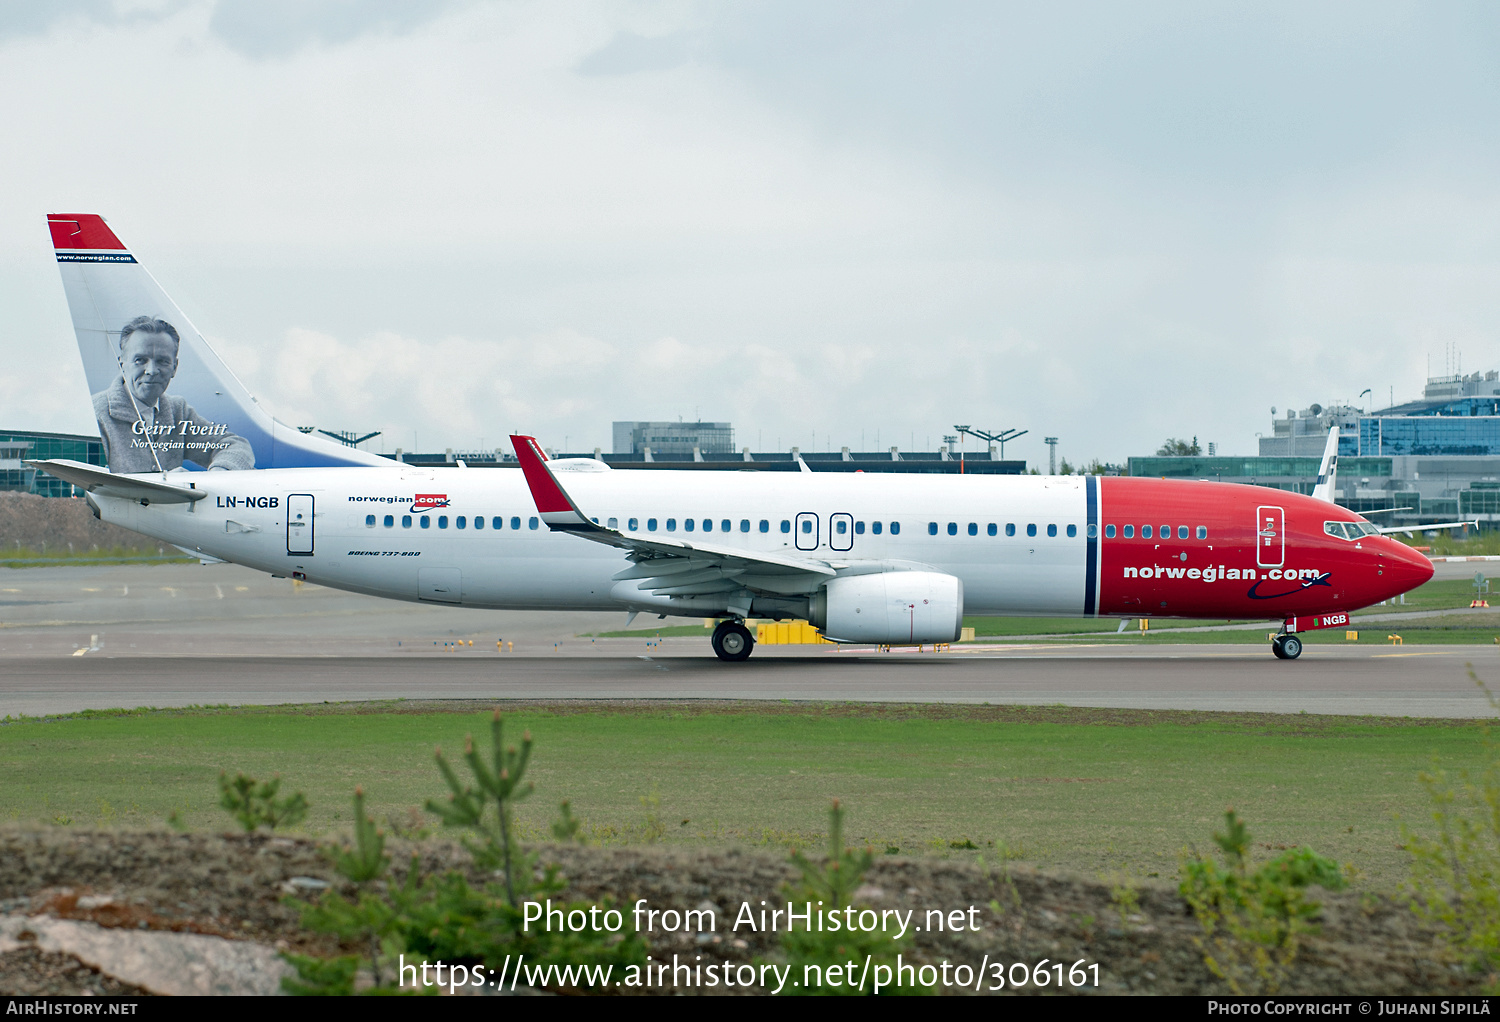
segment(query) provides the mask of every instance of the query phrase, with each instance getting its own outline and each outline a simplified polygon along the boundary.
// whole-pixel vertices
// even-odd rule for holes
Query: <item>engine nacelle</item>
[[[901,571],[834,578],[812,601],[812,621],[830,640],[887,644],[913,644],[957,641],[961,631],[964,603],[962,582],[957,577],[936,572]]]

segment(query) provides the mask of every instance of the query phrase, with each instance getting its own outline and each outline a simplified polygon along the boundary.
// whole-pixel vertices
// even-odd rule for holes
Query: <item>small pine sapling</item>
[[[784,891],[787,900],[815,912],[836,913],[856,905],[855,896],[875,858],[870,847],[857,852],[844,846],[842,807],[835,798],[829,812],[830,825],[828,854],[817,861],[796,850],[790,860],[799,872],[798,880]],[[875,963],[887,964],[907,943],[880,931],[816,929],[805,927],[792,929],[780,937],[780,945],[795,976],[824,975],[829,968],[839,968],[850,960],[864,961],[869,955]],[[855,995],[875,993],[871,987],[848,983],[837,985],[812,982],[791,988],[791,993],[807,995]],[[926,987],[898,987],[889,992],[908,994],[927,993]]]
[[[353,799],[354,823],[354,848],[337,845],[327,847],[327,854],[338,872],[354,883],[364,883],[378,878],[384,873],[390,862],[389,856],[384,855],[384,835],[365,812],[363,787],[356,787]]]
[[[1289,850],[1252,870],[1247,853],[1252,840],[1245,825],[1232,808],[1225,813],[1226,831],[1212,835],[1226,863],[1223,867],[1209,857],[1197,856],[1183,860],[1180,890],[1203,929],[1203,938],[1195,938],[1210,971],[1225,981],[1236,995],[1251,992],[1275,993],[1288,976],[1304,935],[1319,932],[1316,919],[1322,905],[1306,893],[1311,885],[1341,891],[1347,883],[1337,863],[1304,847]]]
[[[507,899],[513,909],[519,910],[517,877],[523,858],[514,839],[514,805],[532,794],[533,784],[523,781],[533,744],[529,730],[524,734],[519,751],[513,746],[506,750],[502,741],[502,716],[496,708],[492,721],[492,750],[489,764],[476,750],[471,736],[466,736],[464,757],[479,787],[477,794],[473,787],[461,783],[439,748],[434,752],[437,765],[450,790],[449,801],[427,800],[425,808],[440,818],[445,826],[464,826],[479,833],[483,843],[476,843],[466,838],[464,842],[480,868],[502,870]],[[487,809],[491,802],[496,806],[492,821]]]
[[[248,834],[263,826],[273,830],[298,823],[306,816],[308,804],[302,792],[296,792],[282,800],[276,797],[282,782],[279,774],[267,782],[258,782],[240,772],[232,780],[222,771],[218,779],[221,795],[220,806],[232,815]]]

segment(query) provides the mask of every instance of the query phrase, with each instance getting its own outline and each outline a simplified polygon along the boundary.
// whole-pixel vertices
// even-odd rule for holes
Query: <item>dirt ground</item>
[[[69,553],[70,545],[73,553],[81,553],[97,548],[103,550],[118,548],[138,551],[143,555],[157,553],[162,544],[158,541],[129,530],[104,523],[95,518],[85,499],[49,498],[17,492],[0,492],[0,554],[7,548],[13,552],[18,547],[38,551]]]
[[[94,832],[0,828],[0,913],[44,913],[117,927],[186,931],[261,942],[283,949],[324,954],[338,950],[329,938],[301,932],[287,895],[309,888],[305,878],[339,881],[312,842],[264,835]],[[1117,892],[1098,882],[1018,868],[1003,870],[966,863],[890,856],[878,858],[859,897],[872,908],[915,909],[919,921],[926,911],[978,908],[979,932],[917,931],[907,960],[977,967],[989,963],[1099,963],[1099,993],[1205,994],[1229,992],[1205,965],[1195,939],[1202,931],[1174,889],[1163,884],[1136,888],[1136,904],[1123,910]],[[731,928],[741,903],[773,902],[792,873],[784,855],[757,849],[546,846],[541,860],[558,864],[571,885],[567,897],[629,905],[643,897],[656,909],[719,908],[715,934],[649,934],[654,960],[669,960],[672,954],[736,963],[777,955],[773,940],[766,934]],[[1477,994],[1486,978],[1467,973],[1447,959],[1442,942],[1393,899],[1365,895],[1326,894],[1320,936],[1307,940],[1281,992],[1315,994]],[[68,958],[25,948],[0,955],[0,993],[128,993],[132,990]],[[389,849],[399,864],[416,850],[426,870],[464,868],[469,856],[456,845],[428,840],[418,845],[393,841]],[[1017,992],[1057,992],[1028,985]]]

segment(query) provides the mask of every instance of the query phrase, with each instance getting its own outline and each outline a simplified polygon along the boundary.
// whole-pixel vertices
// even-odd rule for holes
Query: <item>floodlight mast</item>
[[[994,433],[987,432],[983,430],[975,429],[965,425],[954,426],[960,434],[974,435],[978,439],[998,444],[1000,448],[1001,460],[1004,460],[1004,444],[1008,441],[1013,440],[1029,432],[1029,430],[1009,429]]]

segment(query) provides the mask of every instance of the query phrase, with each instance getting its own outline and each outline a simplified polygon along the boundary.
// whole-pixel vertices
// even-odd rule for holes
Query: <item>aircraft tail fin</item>
[[[387,459],[297,430],[273,419],[239,381],[163,289],[98,214],[49,214],[47,219],[109,466],[114,473],[163,472],[175,469],[235,469],[388,464]]]
[[[1318,472],[1317,480],[1311,495],[1315,498],[1331,503],[1335,503],[1334,494],[1338,456],[1339,430],[1335,424],[1330,429],[1327,441]]]

